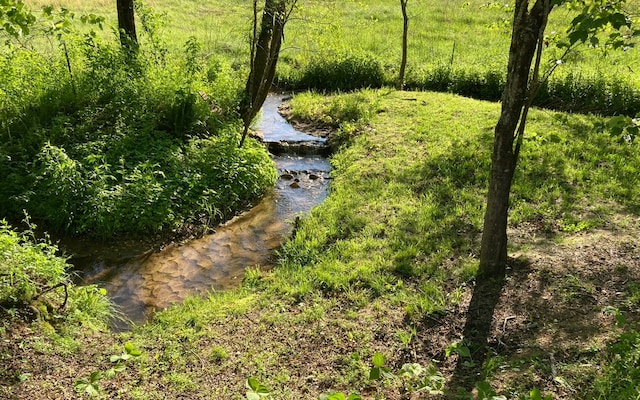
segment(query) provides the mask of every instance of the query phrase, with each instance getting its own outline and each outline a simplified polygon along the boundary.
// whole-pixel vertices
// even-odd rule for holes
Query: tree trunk
[[[278,59],[284,33],[284,28],[287,18],[287,0],[266,0],[260,27],[260,33],[256,39],[255,30],[252,48],[251,70],[245,88],[245,95],[240,105],[240,112],[244,125],[244,130],[240,143],[242,147],[250,124],[261,108],[273,83]],[[254,4],[254,16],[255,14],[255,2]]]
[[[118,27],[120,32],[120,40],[123,47],[131,48],[137,46],[137,39],[134,15],[134,4],[133,0],[117,0]]]
[[[407,4],[408,0],[400,0],[403,18],[403,26],[402,49],[402,55],[398,80],[397,89],[402,90],[404,86],[406,65],[407,63],[407,53],[408,31],[408,25],[409,21],[407,11]]]
[[[506,86],[502,96],[501,114],[494,133],[494,143],[488,195],[482,238],[479,273],[486,276],[499,276],[504,273],[507,262],[507,222],[510,192],[525,124],[530,90],[530,79],[537,82],[537,77],[530,77],[532,62],[538,46],[544,45],[541,40],[551,8],[549,0],[537,0],[533,6],[529,8],[529,0],[517,0],[515,6],[512,37],[509,56]]]

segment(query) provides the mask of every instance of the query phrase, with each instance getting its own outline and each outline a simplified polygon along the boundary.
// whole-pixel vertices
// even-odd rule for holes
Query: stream
[[[66,250],[74,255],[70,261],[80,273],[80,284],[96,284],[106,289],[109,296],[128,320],[135,323],[143,323],[155,312],[183,300],[192,293],[206,293],[212,290],[222,290],[240,286],[246,268],[259,265],[263,268],[273,267],[274,252],[291,232],[296,217],[309,211],[327,196],[330,167],[328,158],[318,155],[281,154],[283,148],[302,153],[319,153],[308,148],[322,149],[325,139],[305,134],[294,129],[278,112],[278,106],[284,101],[282,96],[270,95],[265,103],[255,128],[263,135],[265,144],[279,154],[273,156],[280,177],[274,190],[253,208],[222,225],[213,233],[183,244],[172,244],[159,251],[137,247],[131,244],[117,248],[103,244],[97,246],[86,243],[77,243]],[[128,323],[116,321],[113,329],[122,330],[128,328]],[[296,151],[303,148],[307,151]]]

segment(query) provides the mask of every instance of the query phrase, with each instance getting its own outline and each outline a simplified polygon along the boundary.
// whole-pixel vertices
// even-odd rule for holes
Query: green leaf
[[[105,378],[110,379],[114,377],[116,373],[116,372],[114,368],[107,369],[104,373]]]
[[[90,376],[90,383],[92,383],[92,384],[102,379],[103,378],[103,374],[102,371],[94,371]]]
[[[356,394],[350,394],[348,398],[346,399],[349,400],[362,400],[361,396],[360,396]]]
[[[471,357],[471,353],[468,347],[464,345],[459,345],[461,346],[458,346],[456,350],[457,350],[458,354],[463,357]]]
[[[333,392],[333,393],[321,396],[321,399],[324,400],[346,400],[346,398],[344,394],[339,392]]]
[[[379,352],[376,352],[373,357],[373,363],[375,367],[382,367],[385,363],[385,358],[383,354]]]
[[[129,354],[134,357],[137,357],[141,356],[142,353],[143,352],[137,349],[133,349]]]
[[[80,379],[82,380],[77,380],[74,384],[74,389],[78,392],[85,392],[86,388],[87,387],[89,383],[85,380]]]
[[[614,29],[618,30],[624,26],[626,26],[630,25],[630,23],[625,15],[621,13],[615,13],[609,17],[608,22],[612,25]]]
[[[134,347],[132,343],[130,342],[126,342],[124,346],[125,348],[126,353],[129,354],[134,350]]]
[[[498,395],[488,382],[484,381],[476,382],[476,388],[478,392],[478,399],[497,400],[507,400],[506,396]]]
[[[588,38],[588,34],[587,31],[581,30],[577,31],[575,31],[570,33],[568,36],[571,44],[574,44],[578,42],[586,42]]]
[[[117,355],[114,355],[110,356],[110,362],[114,363],[119,361],[121,360],[121,356]]]
[[[250,377],[247,379],[247,383],[246,383],[249,388],[255,391],[260,385],[260,384],[257,379]]]
[[[125,371],[127,367],[123,364],[118,364],[114,366],[113,369],[116,372],[121,372]]]
[[[533,388],[530,392],[530,399],[533,400],[542,400],[542,395],[539,389],[535,388]]]
[[[90,383],[92,384],[88,384],[85,390],[85,394],[86,393],[90,396],[95,396],[99,395],[99,388],[97,384],[95,383]]]
[[[270,394],[270,390],[265,386],[259,383],[257,379],[250,377],[247,380],[247,385],[249,389],[259,395],[264,396]]]
[[[381,368],[377,367],[373,367],[370,371],[369,378],[371,380],[379,380],[381,377]]]

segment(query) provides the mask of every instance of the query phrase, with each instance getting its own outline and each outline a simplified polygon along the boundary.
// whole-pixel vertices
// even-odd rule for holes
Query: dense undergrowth
[[[261,197],[275,182],[275,169],[265,150],[254,141],[238,149],[238,123],[235,111],[240,95],[240,77],[223,60],[204,56],[196,39],[189,40],[180,54],[168,54],[165,48],[148,45],[135,54],[121,47],[115,36],[103,39],[93,31],[82,33],[72,27],[81,23],[65,16],[69,29],[54,35],[34,38],[26,47],[6,46],[0,54],[0,70],[5,78],[0,85],[0,170],[0,215],[18,222],[25,212],[48,231],[108,237],[118,234],[140,235],[172,232],[186,227],[213,224],[229,218]],[[54,43],[49,51],[35,50],[47,38]]]

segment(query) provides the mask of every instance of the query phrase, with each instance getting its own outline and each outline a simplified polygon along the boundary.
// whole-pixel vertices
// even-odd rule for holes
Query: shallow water
[[[296,216],[307,212],[322,201],[327,195],[330,166],[326,158],[319,156],[306,156],[287,155],[274,157],[280,177],[273,192],[266,197],[255,207],[218,228],[214,233],[181,245],[171,245],[157,252],[133,246],[118,248],[113,248],[106,245],[98,246],[76,245],[84,250],[76,250],[71,262],[79,269],[83,284],[96,283],[105,289],[127,318],[138,323],[145,321],[155,311],[181,301],[191,293],[204,293],[238,286],[243,278],[245,269],[257,265],[266,268],[271,266],[274,250],[282,244],[287,235],[291,233]],[[265,103],[257,128],[262,131],[266,141],[293,141],[318,140],[318,138],[296,131],[278,114],[277,108],[281,101],[280,97],[270,96]],[[126,328],[121,325],[115,328]]]

